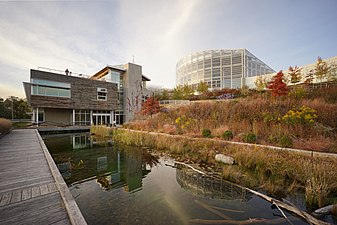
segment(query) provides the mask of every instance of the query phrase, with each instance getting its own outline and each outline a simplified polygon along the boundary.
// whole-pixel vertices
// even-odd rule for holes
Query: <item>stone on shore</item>
[[[215,159],[217,162],[221,162],[225,164],[233,165],[234,163],[234,158],[229,156],[226,156],[222,154],[217,154],[215,155]]]

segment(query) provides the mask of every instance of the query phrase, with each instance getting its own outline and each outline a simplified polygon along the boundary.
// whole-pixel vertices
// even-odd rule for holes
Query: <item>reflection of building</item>
[[[56,70],[44,68],[40,70],[31,70],[30,75],[30,82],[24,84],[27,100],[29,104],[33,109],[32,121],[37,123],[46,122],[52,125],[79,125],[102,124],[121,124],[133,119],[134,115],[140,109],[142,101],[151,94],[146,88],[146,82],[151,80],[142,74],[142,66],[129,63],[121,66],[107,66],[92,76],[88,77],[71,75],[68,70],[64,72]]]
[[[256,57],[246,49],[240,49],[224,50],[212,50],[196,52],[188,55],[179,60],[176,66],[176,85],[188,85],[195,89],[200,81],[207,83],[210,89],[237,88],[241,88],[245,83],[245,78],[271,73],[275,71]]]
[[[186,190],[187,190],[193,194],[200,196],[205,196],[213,198],[234,200],[238,199],[244,201],[248,201],[253,194],[247,191],[247,190],[236,185],[228,182],[225,180],[211,176],[203,175],[183,166],[179,164],[175,164],[180,168],[177,168],[176,173],[176,179],[179,185]]]

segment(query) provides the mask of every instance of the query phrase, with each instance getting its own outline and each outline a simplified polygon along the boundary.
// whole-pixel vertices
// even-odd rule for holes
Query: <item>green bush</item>
[[[202,136],[208,138],[212,137],[211,132],[211,130],[209,129],[203,129],[202,132]]]
[[[12,122],[9,120],[2,118],[0,118],[0,134],[3,133],[4,133],[8,132],[11,128],[12,126]]]
[[[288,135],[282,135],[279,140],[279,142],[280,146],[285,147],[292,147],[293,143],[293,142],[292,138]]]
[[[232,131],[228,130],[226,130],[222,135],[222,136],[225,140],[229,140],[233,139],[233,135]]]
[[[246,133],[245,135],[244,133],[243,141],[247,143],[256,143],[257,139],[256,135],[252,133]]]
[[[276,135],[270,134],[268,137],[268,142],[271,144],[275,144],[279,142],[279,137]]]

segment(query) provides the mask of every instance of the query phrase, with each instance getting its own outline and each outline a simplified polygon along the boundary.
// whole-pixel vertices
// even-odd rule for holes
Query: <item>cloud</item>
[[[183,43],[185,43],[186,28],[194,25],[195,21],[193,20],[197,15],[200,1],[168,1],[161,0],[157,1],[121,1],[120,10],[120,17],[122,40],[125,52],[125,57],[131,61],[134,54],[135,62],[142,65],[144,73],[152,79],[151,83],[162,86],[171,87],[175,86],[175,65],[177,61],[182,55]]]

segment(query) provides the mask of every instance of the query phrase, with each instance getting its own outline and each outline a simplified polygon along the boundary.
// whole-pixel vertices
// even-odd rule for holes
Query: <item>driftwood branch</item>
[[[244,213],[244,211],[238,210],[234,210],[220,207],[212,206],[210,206],[211,208],[220,210],[230,212],[240,213]]]
[[[228,220],[232,220],[232,218],[223,214],[223,213],[216,211],[218,210],[213,209],[209,206],[197,200],[194,201],[200,206],[204,208],[214,214],[224,219]]]
[[[196,169],[190,165],[186,164],[187,163],[179,162],[175,161],[176,164],[180,164],[190,168],[195,171],[201,174],[205,175],[207,174],[203,172],[197,169]]]
[[[256,224],[278,224],[283,222],[286,220],[283,218],[273,219],[269,219],[253,218],[255,219],[250,219],[241,221],[229,220],[212,220],[196,219],[190,220],[190,223],[199,224],[226,224],[237,225]]]
[[[295,214],[301,217],[311,223],[315,225],[329,225],[329,223],[319,220],[307,213],[298,209],[298,208],[292,206],[280,201],[276,199],[274,199],[261,193],[255,191],[248,188],[245,189],[260,197],[272,203],[275,203],[280,207],[294,213]]]

